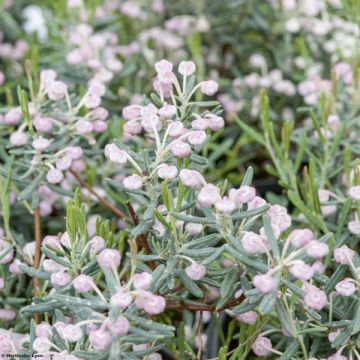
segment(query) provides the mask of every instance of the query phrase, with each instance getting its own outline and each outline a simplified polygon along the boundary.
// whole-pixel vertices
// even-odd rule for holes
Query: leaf
[[[178,276],[187,290],[194,296],[198,298],[202,298],[203,297],[203,293],[201,289],[197,286],[195,282],[191,279],[189,277],[184,270],[177,270],[176,272]]]
[[[287,313],[283,304],[281,300],[277,298],[275,305],[275,309],[277,313],[281,326],[285,329],[287,333],[293,337],[296,337],[296,333],[294,327],[292,323],[292,319],[289,318],[289,314]]]
[[[277,294],[276,292],[272,292],[265,295],[262,299],[259,305],[259,312],[263,315],[269,314],[273,309],[277,298]]]
[[[21,192],[18,197],[22,200],[28,200],[32,198],[35,191],[39,186],[42,178],[42,175],[38,175],[35,179],[26,186]]]
[[[342,280],[347,270],[347,266],[345,265],[339,265],[333,273],[329,280],[324,289],[327,294],[328,294],[335,289],[336,284],[341,280]]]
[[[225,249],[225,247],[224,245],[219,248],[211,255],[209,257],[202,261],[202,264],[205,265],[209,264],[216,260],[217,258],[221,256]]]
[[[293,339],[290,343],[290,344],[286,346],[286,351],[281,355],[280,360],[291,360],[295,355],[299,348],[299,342],[295,339]]]
[[[205,218],[195,216],[182,214],[177,212],[171,212],[171,216],[172,214],[176,219],[181,220],[187,222],[202,224],[216,224],[216,222],[215,220],[211,220],[207,218],[203,217]]]
[[[254,269],[259,271],[263,273],[266,273],[268,269],[267,266],[260,261],[259,260],[255,260],[251,258],[246,255],[241,253],[228,245],[225,245],[225,248],[228,253],[242,263],[243,263]]]
[[[275,237],[270,220],[268,217],[269,216],[264,215],[263,218],[264,227],[267,239],[268,239],[270,247],[272,251],[273,255],[276,259],[279,259],[280,257],[280,253],[277,240]]]
[[[244,211],[240,211],[237,213],[235,213],[230,217],[234,220],[244,219],[256,216],[263,213],[264,212],[268,209],[269,209],[270,205],[266,204],[268,205],[265,205],[255,209]]]
[[[249,126],[241,120],[236,116],[235,115],[234,119],[241,129],[257,142],[262,145],[265,146],[265,142],[264,138],[260,135],[260,133],[256,131]]]

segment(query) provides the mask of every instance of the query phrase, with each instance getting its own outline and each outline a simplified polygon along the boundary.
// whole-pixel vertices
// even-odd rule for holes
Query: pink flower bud
[[[255,190],[253,187],[247,186],[242,186],[238,189],[231,189],[229,192],[229,197],[235,204],[237,208],[241,207],[242,204],[252,201],[255,197]]]
[[[41,354],[45,353],[49,351],[51,347],[51,343],[49,341],[46,337],[39,337],[34,340],[33,347],[34,350]]]
[[[328,245],[324,243],[322,243],[316,240],[311,240],[306,246],[306,251],[309,256],[315,259],[320,259],[327,255],[329,251]]]
[[[18,266],[21,264],[23,264],[20,260],[16,259],[10,264],[9,269],[9,270],[12,274],[19,275],[23,274],[23,273]]]
[[[89,113],[89,114],[93,120],[99,120],[103,121],[107,119],[109,115],[109,111],[106,109],[102,107],[98,107],[94,109]]]
[[[131,135],[135,135],[140,134],[143,128],[140,122],[136,120],[131,120],[125,123],[123,128],[125,133],[127,133]]]
[[[51,284],[56,288],[65,286],[71,282],[71,277],[67,272],[63,271],[58,271],[60,272],[52,273],[51,276]]]
[[[27,134],[20,131],[16,131],[12,133],[9,139],[9,141],[12,146],[16,146],[16,147],[25,145],[27,142],[28,138]]]
[[[269,274],[263,274],[261,275],[256,275],[253,279],[253,285],[262,293],[270,293],[276,290],[277,286],[277,283],[275,279]]]
[[[201,224],[191,223],[189,223],[185,225],[185,231],[190,235],[198,235],[203,229],[203,225]]]
[[[44,89],[47,89],[52,82],[56,79],[57,75],[57,74],[54,70],[50,69],[45,69],[40,72],[40,78],[41,84]]]
[[[291,217],[287,214],[287,210],[283,206],[277,205],[272,205],[267,212],[267,216],[269,217],[271,221],[271,225],[274,227],[278,227],[280,231],[284,231],[288,229],[291,225]]]
[[[51,259],[45,259],[43,262],[43,267],[46,272],[51,273],[55,273],[60,271],[64,271],[65,270],[64,267],[53,260]]]
[[[341,246],[341,247],[334,250],[334,258],[337,263],[345,265],[349,265],[350,264],[355,253],[346,245]]]
[[[159,114],[161,118],[167,119],[171,119],[172,117],[176,115],[176,107],[173,105],[172,105],[165,103],[159,110]]]
[[[326,359],[329,360],[347,360],[349,359],[345,356],[344,356],[337,352],[338,353],[336,353],[328,358]]]
[[[56,168],[62,171],[68,170],[71,166],[73,161],[70,156],[69,156],[66,155],[61,158],[56,160]]]
[[[208,127],[213,131],[217,131],[225,127],[225,122],[223,118],[212,114],[210,114],[207,116],[208,120]]]
[[[161,60],[155,63],[155,69],[158,74],[172,72],[173,68],[173,64],[170,62],[164,59]]]
[[[52,131],[53,126],[53,122],[54,120],[50,117],[37,117],[33,122],[33,124],[37,132],[46,133],[48,133]]]
[[[14,320],[16,317],[16,312],[14,310],[8,309],[0,309],[0,320],[7,322]]]
[[[122,113],[124,119],[127,120],[141,120],[142,106],[133,104],[134,105],[127,106],[123,108]]]
[[[267,249],[266,245],[265,245],[262,237],[254,232],[250,231],[249,232],[245,232],[240,241],[242,246],[247,253],[256,255],[260,254],[265,253]]]
[[[170,166],[166,164],[161,164],[158,168],[158,177],[162,179],[174,179],[177,175],[178,171],[176,166]]]
[[[76,160],[80,159],[83,155],[83,151],[81,147],[77,146],[70,146],[66,148],[65,147],[65,152],[71,159]]]
[[[196,263],[194,263],[187,267],[186,267],[185,271],[189,278],[196,281],[201,279],[204,278],[206,272],[206,268],[204,265]]]
[[[19,123],[21,119],[22,115],[22,112],[20,108],[15,108],[11,109],[5,114],[4,118],[4,122],[9,125],[15,125]]]
[[[112,342],[112,337],[111,333],[105,330],[98,329],[100,330],[91,331],[89,335],[89,340],[95,350],[100,351],[107,350],[105,349],[109,348]]]
[[[3,72],[1,70],[0,73],[0,86],[2,86],[5,82],[5,76]]]
[[[205,131],[200,130],[198,131],[191,131],[187,133],[187,138],[188,142],[192,145],[201,145],[205,142],[206,138],[206,134]]]
[[[305,291],[304,301],[307,306],[315,310],[319,311],[324,308],[327,304],[328,303],[326,293],[312,285],[305,283],[303,287]]]
[[[210,207],[210,206],[215,204],[217,201],[221,200],[220,190],[217,186],[210,184],[206,184],[200,191],[198,195],[197,200],[201,207],[206,208]]]
[[[99,106],[100,106],[101,102],[101,97],[93,93],[88,93],[85,97],[84,102],[84,106],[90,109],[93,109]]]
[[[121,309],[125,309],[131,304],[132,300],[132,296],[129,293],[125,292],[122,288],[115,293],[115,294],[111,296],[110,300],[110,304]]]
[[[255,196],[252,200],[247,203],[248,210],[256,209],[261,207],[265,205],[266,205],[266,200],[258,196]]]
[[[127,161],[127,156],[126,152],[120,149],[114,144],[107,144],[105,147],[104,151],[105,157],[106,157],[111,161],[118,164],[123,165],[125,165]]]
[[[225,196],[220,200],[215,203],[215,207],[218,212],[226,214],[231,214],[235,209],[235,203],[227,197]]]
[[[53,184],[57,184],[61,182],[64,178],[64,176],[61,170],[57,169],[50,169],[47,173],[46,178],[49,183]]]
[[[93,286],[94,282],[92,277],[88,275],[82,274],[78,276],[73,280],[73,286],[77,292],[84,293],[91,291],[93,288]]]
[[[141,272],[143,273],[138,273],[134,274],[133,279],[133,284],[134,288],[138,290],[140,289],[144,290],[148,290],[150,287],[152,278],[151,274],[150,274],[146,272]]]
[[[360,200],[360,185],[356,185],[358,186],[354,186],[350,187],[349,192],[349,196],[354,200]]]
[[[108,128],[108,124],[104,121],[100,120],[97,120],[93,122],[93,132],[98,133],[104,133]]]
[[[347,278],[342,281],[338,282],[335,288],[338,293],[343,296],[350,296],[354,294],[356,290],[356,287],[353,280],[351,278]]]
[[[207,80],[209,81],[202,81],[200,84],[200,89],[202,93],[209,96],[213,96],[218,90],[219,87],[217,82],[216,82],[212,80]]]
[[[191,149],[190,145],[182,141],[178,140],[174,142],[174,143],[171,147],[171,151],[175,157],[184,158],[190,155],[191,153]]]
[[[288,240],[290,239],[291,244],[296,248],[300,248],[306,245],[312,240],[314,240],[314,236],[313,232],[309,229],[297,229],[292,231],[289,235]]]
[[[49,140],[42,137],[39,137],[32,142],[32,147],[36,150],[41,152],[47,150],[50,145],[51,142]]]
[[[139,175],[135,174],[124,178],[123,183],[123,185],[126,189],[131,190],[139,190],[142,188],[143,182],[142,184],[142,179]]]
[[[184,185],[193,189],[199,190],[206,184],[205,180],[201,174],[198,171],[194,170],[187,169],[183,169],[181,170],[180,171],[180,178],[181,180]]]
[[[75,326],[77,325],[67,324],[62,330],[62,337],[67,341],[71,343],[74,343],[80,340],[81,339],[83,334],[82,333],[81,327]]]
[[[254,342],[252,346],[252,349],[254,353],[258,356],[265,356],[271,353],[272,345],[270,339],[262,336],[258,336],[256,340]]]
[[[2,278],[0,278],[0,290],[4,289],[5,283],[4,279]]]
[[[76,124],[76,129],[77,133],[82,134],[80,135],[85,135],[91,133],[93,130],[93,125],[90,121],[84,120],[79,120]]]
[[[42,242],[42,246],[46,246],[52,248],[62,250],[62,247],[58,237],[56,236],[46,235],[48,236],[45,236]]]
[[[102,250],[106,248],[106,243],[104,239],[102,237],[98,236],[94,236],[90,241],[90,254],[93,255],[97,254]]]
[[[325,272],[325,268],[324,264],[320,261],[316,261],[312,266],[313,270],[322,274]]]
[[[355,235],[360,235],[360,221],[356,221],[358,220],[354,221],[350,221],[348,224],[348,228],[349,232]]]
[[[189,76],[193,74],[196,70],[196,65],[191,61],[183,61],[179,63],[178,71],[179,73],[184,76]]]
[[[314,273],[314,269],[310,266],[306,264],[301,260],[297,260],[295,264],[291,266],[290,271],[292,275],[298,279],[305,280],[309,280],[313,277]]]
[[[62,99],[65,95],[67,91],[67,86],[64,82],[60,81],[52,81],[47,88],[47,94],[50,100],[57,101]]]
[[[191,126],[193,130],[207,130],[205,129],[209,128],[209,119],[207,118],[197,118],[191,122]]]
[[[255,324],[258,318],[258,316],[256,312],[254,311],[249,311],[235,316],[237,320],[246,324]]]
[[[35,332],[36,337],[40,338],[41,337],[48,338],[48,339],[52,337],[52,326],[45,322],[41,322],[41,323],[36,325]]]
[[[98,256],[98,264],[104,268],[109,269],[118,267],[120,265],[121,257],[121,256],[118,250],[112,249],[105,249],[101,251],[101,252]]]
[[[144,305],[144,309],[148,314],[153,315],[157,315],[161,313],[165,310],[166,306],[166,302],[164,297],[156,295],[151,294],[148,298]]]
[[[130,328],[130,324],[126,317],[121,315],[120,315],[116,321],[109,320],[107,323],[107,327],[110,332],[114,335],[121,336],[127,334]]]

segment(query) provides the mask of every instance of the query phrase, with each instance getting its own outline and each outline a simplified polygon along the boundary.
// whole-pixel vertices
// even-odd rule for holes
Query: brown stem
[[[151,251],[148,244],[147,240],[147,236],[146,234],[142,234],[137,237],[137,241],[139,242],[141,246],[145,251],[146,254],[151,254]],[[131,203],[128,203],[127,206],[130,214],[135,226],[137,226],[139,223],[138,217]],[[147,262],[150,268],[154,270],[156,267],[156,265],[154,261],[149,261]]]
[[[36,269],[39,268],[40,261],[41,255],[41,225],[40,212],[38,208],[34,210],[34,227],[35,245],[34,266]],[[40,296],[39,278],[35,277],[34,277],[34,296]],[[35,313],[34,317],[37,324],[41,323],[41,317],[39,313]]]
[[[199,303],[197,304],[190,304],[184,303],[179,300],[168,299],[166,300],[167,304],[167,309],[169,309],[182,312],[183,310],[198,311],[219,312],[228,309],[237,305],[241,303],[245,298],[242,294],[241,296],[231,300],[219,309],[216,309],[216,306],[212,304]]]
[[[127,215],[118,209],[114,206],[108,201],[100,195],[89,185],[85,182],[75,170],[69,169],[70,173],[74,176],[81,186],[85,188],[99,200],[103,205],[109,209],[120,218],[127,219]]]

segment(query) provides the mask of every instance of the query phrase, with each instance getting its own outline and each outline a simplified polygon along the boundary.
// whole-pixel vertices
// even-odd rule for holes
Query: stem
[[[121,211],[114,206],[107,200],[100,195],[94,190],[93,190],[91,186],[86,183],[75,170],[69,169],[70,173],[74,176],[81,186],[85,188],[99,200],[103,205],[109,209],[120,218],[126,219],[128,218],[126,214]]]
[[[37,270],[39,267],[41,255],[41,223],[40,212],[38,208],[34,210],[34,225],[35,241],[35,245],[34,266]],[[34,295],[36,296],[40,296],[39,279],[36,277],[34,277]],[[37,324],[41,323],[41,318],[39,313],[35,313],[34,317]]]

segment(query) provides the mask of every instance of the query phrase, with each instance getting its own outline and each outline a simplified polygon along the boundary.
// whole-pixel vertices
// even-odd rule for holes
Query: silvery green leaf
[[[98,360],[103,359],[106,354],[107,357],[106,352],[102,357],[100,353],[95,352],[91,352],[79,350],[76,350],[72,352],[72,354],[86,360]]]
[[[132,354],[140,359],[143,359],[145,355],[148,355],[152,353],[160,351],[165,345],[163,344],[161,344],[144,350],[135,351],[134,350]]]
[[[131,233],[133,236],[137,236],[142,234],[146,234],[149,230],[152,224],[152,221],[141,221],[131,232]]]
[[[121,359],[121,348],[120,343],[118,339],[114,340],[116,341],[112,341],[111,347],[110,347],[108,359],[111,360],[116,360]]]
[[[109,308],[108,304],[105,304],[104,302],[97,300],[82,299],[82,298],[55,293],[53,296],[56,300],[60,301],[61,303],[65,305],[69,304],[73,305],[89,307],[95,310],[105,310]]]
[[[206,284],[212,287],[219,288],[220,288],[221,284],[221,283],[212,278],[205,276],[202,280],[201,278],[201,283]]]
[[[342,320],[338,321],[325,322],[323,325],[324,326],[330,328],[343,328],[349,325],[351,321],[349,320]]]
[[[235,286],[234,285],[238,279],[239,273],[239,269],[236,267],[232,267],[228,272],[224,278],[221,285],[220,292],[221,296],[223,297],[232,292],[232,295],[236,290]]]
[[[137,254],[137,259],[141,261],[157,261],[162,260],[162,257],[158,255],[151,255]],[[127,256],[130,257],[130,253],[126,253]]]
[[[277,292],[272,292],[274,293],[269,293],[265,295],[264,296],[261,301],[259,305],[259,310],[260,314],[264,315],[268,314],[273,310],[277,297]]]
[[[180,279],[185,287],[192,295],[196,297],[201,298],[203,297],[203,293],[201,289],[197,286],[195,282],[191,279],[189,277],[184,270],[177,270],[177,274]]]
[[[46,302],[29,305],[22,308],[21,312],[28,313],[38,313],[53,312],[55,308],[60,307],[61,307],[61,305],[58,301],[54,300],[51,300]]]
[[[55,344],[56,345],[62,350],[67,350],[67,349],[66,345],[64,341],[55,327],[52,327],[51,332],[52,330],[52,339]]]
[[[287,280],[283,278],[281,278],[281,283],[283,284],[295,294],[303,298],[305,296],[305,292],[300,288],[298,287],[293,283],[292,282]]]
[[[275,309],[277,313],[280,323],[287,333],[293,337],[296,337],[296,332],[293,330],[295,330],[288,313],[287,313],[283,304],[281,300],[277,298],[275,305]]]
[[[106,269],[102,268],[102,272],[104,273],[107,285],[111,295],[112,295],[117,292],[117,288],[119,285],[116,280],[114,274],[110,269]]]
[[[250,165],[250,167],[248,167],[242,181],[241,185],[244,186],[250,186],[252,182],[253,176],[253,169]]]
[[[190,241],[182,246],[182,248],[201,248],[211,246],[215,246],[222,238],[223,237],[219,234],[212,234],[201,237],[200,237]]]
[[[263,217],[264,228],[266,235],[267,238],[274,257],[277,259],[281,258],[280,257],[280,252],[277,240],[274,234],[270,220],[265,214]]]
[[[70,268],[71,268],[71,264],[69,262],[58,256],[52,251],[46,247],[42,247],[42,253],[46,255],[48,258],[53,260],[59,264],[65,267]]]
[[[215,248],[209,247],[211,248],[207,248],[197,249],[195,251],[192,249],[183,249],[179,251],[180,254],[191,257],[191,258],[198,259],[207,258],[213,254],[214,254],[215,251],[219,249]]]
[[[352,327],[351,335],[358,334],[356,333],[360,332],[360,302],[357,300],[358,303],[357,304],[356,310],[353,318],[351,327]]]
[[[25,187],[18,196],[19,199],[24,200],[28,200],[32,198],[33,194],[38,187],[39,187],[42,177],[42,175],[40,174],[31,182]]]
[[[35,329],[36,331],[36,324],[34,320],[35,319],[31,319],[30,324],[30,330],[29,345],[29,349],[28,354],[32,354],[33,352],[33,344],[35,340],[36,336]]]
[[[166,267],[162,272],[157,282],[154,282],[154,278],[153,277],[152,284],[152,291],[156,293],[164,283],[174,270],[176,266],[177,262],[177,258],[175,257],[173,257],[167,262]],[[157,274],[156,272],[156,278],[157,276],[158,272]]]
[[[321,321],[321,315],[317,312],[310,308],[306,306],[304,306],[304,308],[309,315],[316,320]]]
[[[341,330],[339,334],[336,336],[335,340],[331,343],[331,347],[335,349],[339,348],[342,345],[346,343],[349,339],[351,335],[352,331],[352,323],[345,328],[346,329]]]
[[[299,343],[297,339],[293,339],[290,343],[290,344],[286,346],[286,351],[281,355],[280,360],[290,360],[294,357],[297,352],[299,348]]]
[[[204,165],[205,167],[208,163],[208,162],[207,158],[200,156],[192,152],[190,156],[191,161],[192,161],[197,164],[200,165]]]
[[[154,331],[156,331],[165,335],[167,335],[171,336],[175,330],[175,327],[168,325],[163,324],[147,319],[134,315],[129,314],[125,314],[129,321],[135,322],[137,326]]]
[[[269,204],[265,205],[255,209],[244,211],[240,211],[235,213],[231,215],[231,217],[233,220],[237,220],[244,219],[256,216],[266,211],[270,206],[268,205]]]
[[[49,188],[55,192],[61,195],[67,196],[68,197],[73,198],[74,194],[73,192],[63,188],[63,187],[48,183],[47,186]]]
[[[235,257],[238,261],[247,265],[250,267],[263,273],[267,273],[268,267],[263,263],[259,260],[256,260],[251,258],[246,255],[239,252],[232,248],[228,245],[224,245],[226,250],[230,255]]]
[[[145,342],[151,342],[157,340],[163,339],[169,336],[167,335],[165,335],[165,336],[156,331],[150,331],[149,329],[145,330],[135,327],[131,326],[130,329],[130,334],[133,335],[138,335],[144,338],[145,338],[149,339]]]
[[[245,313],[252,310],[256,307],[257,307],[261,300],[263,296],[261,295],[260,295],[257,302],[250,303],[247,299],[240,304],[236,306],[231,309],[235,314],[240,314]]]
[[[23,264],[19,264],[18,266],[21,271],[32,277],[36,277],[45,280],[50,280],[50,274],[44,271],[39,270],[31,267],[29,267]]]
[[[337,266],[336,270],[333,273],[329,280],[324,289],[327,294],[328,294],[335,289],[336,284],[341,280],[342,280],[346,272],[348,267],[345,265],[339,265],[341,266]]]
[[[177,219],[183,221],[192,223],[205,224],[216,224],[216,221],[212,220],[210,220],[207,218],[200,217],[191,215],[187,215],[176,212],[171,212],[171,216],[172,215]]]

